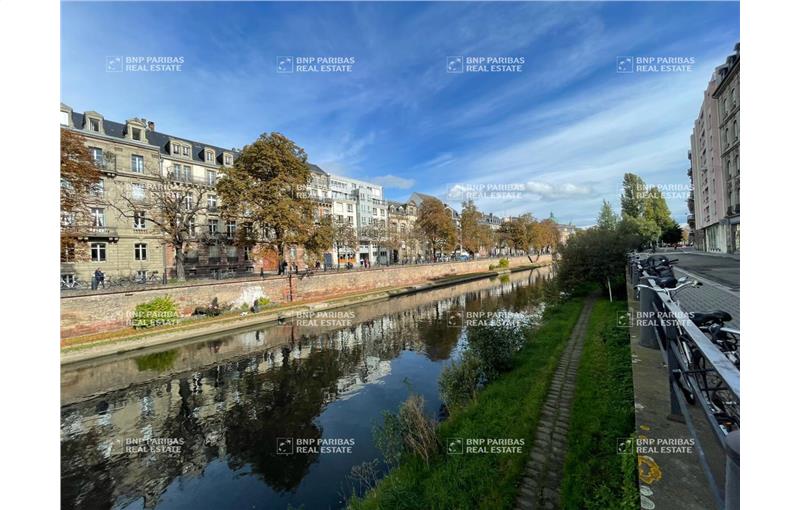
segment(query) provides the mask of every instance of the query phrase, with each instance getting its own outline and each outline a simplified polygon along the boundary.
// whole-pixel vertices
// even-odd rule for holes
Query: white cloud
[[[405,189],[409,189],[415,184],[415,180],[396,176],[394,175],[388,174],[383,176],[373,177],[370,180],[386,188]]]
[[[554,200],[564,198],[571,198],[583,196],[588,196],[592,194],[592,190],[589,186],[566,183],[553,184],[540,181],[530,181],[525,184],[525,190],[529,193],[538,196],[544,200]]]

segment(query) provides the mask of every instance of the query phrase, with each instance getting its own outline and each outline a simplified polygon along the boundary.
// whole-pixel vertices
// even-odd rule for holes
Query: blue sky
[[[62,3],[62,100],[77,111],[96,110],[112,121],[142,116],[155,121],[160,131],[225,147],[240,147],[264,132],[279,131],[303,146],[312,161],[329,171],[384,184],[387,198],[405,200],[413,190],[445,197],[452,184],[524,186],[524,192],[512,199],[478,198],[479,209],[503,215],[530,212],[541,218],[553,212],[560,221],[592,225],[604,197],[618,207],[619,185],[626,170],[640,174],[648,183],[669,186],[687,185],[689,135],[711,73],[739,41],[739,4],[734,2],[604,3],[160,3]],[[447,55],[526,57],[521,73],[446,73]],[[276,73],[276,56],[356,57],[351,73]],[[693,72],[616,73],[617,55],[694,57]],[[106,72],[106,56],[183,56],[182,72]],[[685,197],[679,192],[667,198],[674,215],[683,224],[686,214]]]

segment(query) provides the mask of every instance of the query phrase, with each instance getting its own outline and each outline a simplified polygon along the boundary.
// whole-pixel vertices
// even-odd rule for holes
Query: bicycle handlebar
[[[692,280],[681,284],[673,288],[669,288],[653,287],[649,285],[639,284],[635,285],[635,288],[646,288],[658,292],[666,293],[671,296],[671,295],[684,288],[689,286],[694,287],[698,287],[702,286],[702,282],[696,280]],[[642,277],[645,278],[650,278],[648,277]]]

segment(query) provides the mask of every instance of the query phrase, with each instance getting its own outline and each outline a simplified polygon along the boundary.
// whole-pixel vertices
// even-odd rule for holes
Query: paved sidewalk
[[[661,350],[643,347],[639,343],[641,332],[639,327],[632,327],[630,333],[636,429],[637,438],[644,446],[637,448],[641,505],[642,509],[675,510],[707,510],[715,508],[715,500],[701,466],[698,449],[693,447],[688,451],[672,452],[661,448],[657,444],[677,440],[685,441],[693,437],[686,424],[670,418],[670,402],[669,377]],[[714,447],[714,441],[697,408],[691,408],[694,425],[700,427],[700,432],[709,462],[715,467],[714,474],[717,479],[725,479],[717,467],[724,466],[724,454]],[[640,303],[633,299],[633,289],[628,287],[629,311],[634,316],[639,309]],[[651,449],[650,445],[655,443],[656,447]]]
[[[678,293],[677,298],[682,308],[687,311],[696,311],[701,312],[715,310],[723,310],[731,314],[734,319],[727,324],[731,327],[740,329],[740,298],[738,293],[733,292],[718,284],[694,273],[686,271],[676,266],[674,270],[676,277],[687,276],[702,282],[704,286],[682,290]]]
[[[560,507],[560,491],[569,425],[575,388],[576,375],[580,360],[590,314],[596,298],[591,296],[586,302],[562,355],[549,389],[534,437],[534,443],[525,470],[515,507],[523,510],[546,509],[555,509]]]

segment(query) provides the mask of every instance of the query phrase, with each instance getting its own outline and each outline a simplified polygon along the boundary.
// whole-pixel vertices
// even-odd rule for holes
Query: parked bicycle
[[[131,278],[132,282],[138,284],[157,284],[161,283],[161,279],[158,271],[151,271],[149,276],[146,271]]]
[[[697,379],[700,384],[700,388],[708,405],[717,419],[719,425],[726,434],[739,428],[739,403],[733,396],[718,374],[702,355],[697,355],[694,361],[697,372]],[[722,310],[716,310],[711,312],[690,313],[690,319],[714,344],[731,362],[738,369],[740,368],[739,347],[740,332],[734,328],[725,327],[725,323],[732,320],[732,315]]]
[[[62,277],[60,282],[61,284],[61,290],[81,290],[89,288],[89,284],[81,280],[75,276],[76,277],[68,278]]]

